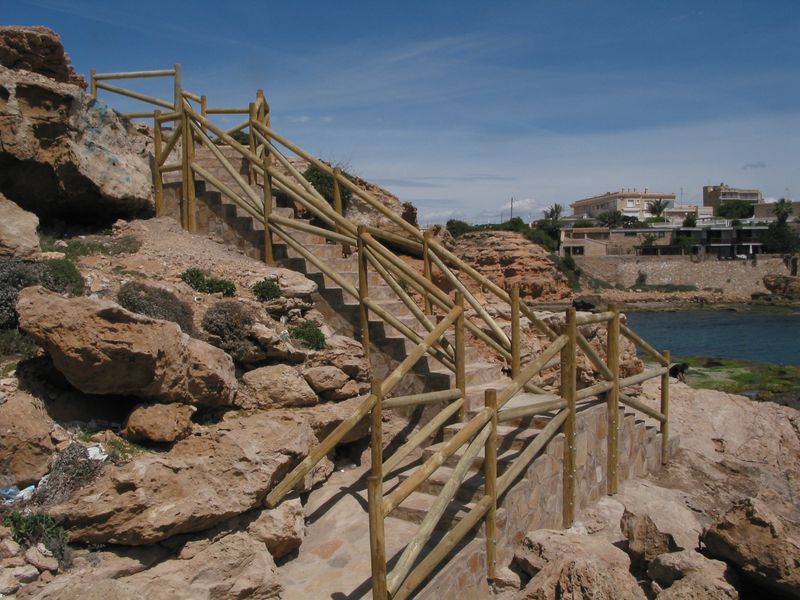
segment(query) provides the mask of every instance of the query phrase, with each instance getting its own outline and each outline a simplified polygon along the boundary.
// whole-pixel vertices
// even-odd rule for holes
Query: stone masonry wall
[[[634,284],[640,272],[647,273],[647,284],[675,284],[694,285],[701,289],[707,288],[720,289],[724,292],[750,294],[756,292],[768,292],[763,285],[763,276],[770,274],[789,274],[780,256],[772,255],[759,255],[755,263],[750,260],[718,260],[714,257],[708,256],[695,263],[690,256],[625,256],[589,257],[575,257],[576,264],[588,274],[613,284],[621,284],[628,288]]]
[[[498,512],[497,568],[509,564],[516,548],[522,541],[527,531],[543,528],[558,529],[562,528],[562,460],[564,448],[564,435],[559,433],[529,466],[525,474],[503,497]],[[580,408],[576,420],[576,512],[590,505],[606,494],[608,418],[606,403],[597,402]],[[417,598],[435,598],[445,600],[480,600],[489,596],[486,572],[485,536],[482,528],[478,535],[461,549],[436,575],[427,586],[417,594]],[[661,436],[651,419],[646,423],[628,410],[620,409],[619,440],[620,463],[618,467],[619,482],[660,470]],[[674,438],[670,443],[673,453],[678,445]]]

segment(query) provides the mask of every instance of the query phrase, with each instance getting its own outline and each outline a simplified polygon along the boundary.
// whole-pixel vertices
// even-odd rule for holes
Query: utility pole
[[[510,218],[511,219],[513,219],[513,210],[514,202],[514,198],[512,195],[511,199]]]

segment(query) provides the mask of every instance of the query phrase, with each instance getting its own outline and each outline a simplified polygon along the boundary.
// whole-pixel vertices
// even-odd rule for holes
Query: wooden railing
[[[407,598],[478,523],[485,523],[489,578],[495,576],[496,510],[501,498],[557,434],[564,433],[562,525],[571,526],[575,511],[576,415],[579,406],[603,394],[608,407],[607,492],[617,492],[619,409],[621,403],[659,421],[662,438],[661,462],[669,459],[669,353],[660,353],[620,321],[619,311],[612,305],[606,312],[578,315],[573,308],[566,311],[563,331],[558,332],[537,317],[532,308],[520,300],[518,287],[507,292],[452,253],[427,232],[421,232],[343,174],[271,129],[269,107],[261,90],[247,108],[212,108],[204,97],[180,89],[180,65],[171,70],[91,75],[92,95],[100,89],[154,104],[153,113],[131,113],[130,117],[152,116],[154,121],[154,178],[157,215],[162,211],[164,173],[181,173],[181,222],[190,232],[195,230],[196,175],[264,226],[264,260],[272,265],[274,236],[332,280],[359,304],[361,340],[366,356],[370,357],[369,318],[374,314],[417,345],[383,381],[373,381],[370,395],[268,493],[267,504],[274,507],[363,419],[371,416],[371,466],[368,489],[373,598]],[[387,573],[383,520],[454,454],[467,447],[416,534],[402,551],[391,573]],[[465,337],[469,334],[490,348],[509,364],[512,380],[503,390],[487,390],[483,408],[468,419],[466,400]],[[484,493],[471,510],[420,560],[423,550],[481,448],[485,454],[483,464]],[[548,423],[499,476],[496,450],[497,424],[534,415],[548,416]],[[382,411],[423,405],[440,408],[387,459],[382,456]],[[392,398],[400,382],[426,354],[454,374],[454,388]],[[447,423],[457,419],[465,424],[449,441],[386,495],[384,479]],[[294,237],[291,230],[316,235],[341,246],[342,257],[357,251],[358,283],[353,284]],[[174,76],[175,104],[102,82],[110,79]],[[369,295],[369,272],[377,273],[420,324],[423,335],[400,320]],[[387,219],[403,235],[351,222],[343,212],[341,198],[345,189]],[[626,378],[619,378],[620,336],[626,336],[661,366]],[[560,367],[559,397],[506,409],[508,401],[520,392],[546,393],[532,381],[541,371]],[[334,202],[329,203],[284,155],[291,153],[332,177]],[[550,342],[529,364],[522,365],[520,321],[524,315]],[[661,405],[658,411],[621,391],[655,377],[661,377]],[[510,337],[469,289],[480,289],[511,311]],[[280,192],[313,217],[314,223],[287,218],[271,212],[274,192]],[[605,361],[581,333],[578,327],[594,323],[608,328]],[[602,378],[598,383],[577,390],[577,354],[582,351]],[[196,146],[203,146],[236,184],[232,187],[196,161]],[[211,119],[220,114],[247,114],[247,119],[226,130]],[[397,257],[391,246],[423,258],[422,274]],[[435,267],[455,290],[454,299],[432,282]],[[231,147],[246,165],[246,177],[225,155],[220,146]],[[421,307],[411,296],[412,289],[421,299]]]

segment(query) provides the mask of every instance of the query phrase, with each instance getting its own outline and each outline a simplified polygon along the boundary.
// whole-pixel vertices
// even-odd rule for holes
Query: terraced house
[[[676,197],[674,193],[654,192],[646,188],[642,191],[635,188],[625,188],[615,192],[607,192],[603,194],[578,200],[570,205],[576,217],[592,218],[604,212],[618,210],[625,216],[634,217],[642,221],[651,216],[648,208],[657,200],[667,201],[668,206],[674,206]]]

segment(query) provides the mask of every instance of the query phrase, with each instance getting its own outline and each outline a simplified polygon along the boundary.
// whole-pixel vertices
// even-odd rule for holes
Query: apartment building
[[[623,188],[622,190],[582,199],[570,204],[575,217],[584,218],[591,218],[608,211],[619,210],[623,215],[642,220],[652,216],[648,209],[655,200],[662,200],[667,202],[669,206],[674,205],[676,196],[672,193],[654,192],[650,191],[646,188],[642,191],[635,188]]]
[[[757,205],[763,203],[763,196],[760,190],[752,188],[734,188],[722,183],[717,186],[703,186],[703,206],[712,208],[714,216],[718,215],[719,206],[725,202],[734,201],[742,201]]]

